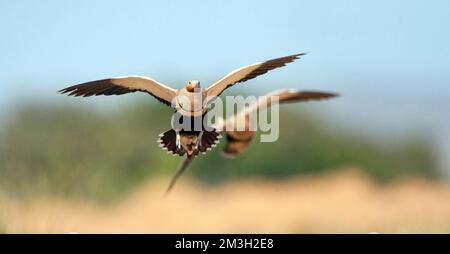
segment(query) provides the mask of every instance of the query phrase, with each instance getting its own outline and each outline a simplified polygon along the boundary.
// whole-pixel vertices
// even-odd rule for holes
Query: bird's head
[[[197,80],[190,80],[185,87],[188,92],[193,92],[196,90],[194,89],[199,89],[200,87],[200,82]]]

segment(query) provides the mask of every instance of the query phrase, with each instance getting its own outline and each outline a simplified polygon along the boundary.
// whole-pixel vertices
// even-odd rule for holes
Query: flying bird
[[[313,91],[280,90],[280,91],[271,92],[262,97],[256,102],[246,109],[243,109],[225,121],[218,121],[222,124],[217,128],[224,130],[223,133],[226,139],[226,143],[222,151],[222,155],[229,158],[233,158],[245,152],[256,134],[255,128],[256,120],[251,118],[251,115],[272,106],[271,96],[278,96],[278,103],[282,104],[298,102],[304,102],[314,100],[318,100],[329,99],[338,96],[336,93]],[[244,126],[244,130],[236,130],[238,125]]]
[[[242,67],[231,72],[222,78],[206,88],[201,88],[199,80],[190,80],[182,89],[175,89],[168,86],[151,78],[142,76],[130,76],[105,79],[84,83],[68,87],[58,92],[72,96],[80,96],[85,97],[101,95],[120,95],[139,91],[145,92],[154,97],[159,101],[176,110],[172,122],[173,127],[167,131],[160,134],[158,142],[162,148],[174,155],[192,157],[209,150],[218,143],[221,136],[219,131],[212,127],[203,125],[195,126],[195,123],[202,122],[205,117],[208,110],[208,104],[216,98],[226,89],[238,83],[244,82],[266,73],[271,70],[282,67],[305,55],[301,53],[266,61]]]
[[[281,90],[269,93],[264,96],[259,98],[256,102],[241,110],[226,120],[221,118],[218,119],[214,129],[220,130],[221,135],[225,136],[226,142],[222,152],[223,156],[229,158],[234,158],[246,151],[256,134],[256,128],[254,128],[256,124],[255,119],[250,116],[266,108],[271,107],[273,102],[271,98],[273,96],[278,97],[278,103],[283,104],[287,103],[302,102],[314,100],[320,100],[332,98],[338,96],[336,93],[313,91]],[[166,191],[166,195],[170,192],[178,179],[195,157],[185,157],[179,165]],[[238,125],[243,126],[243,129],[237,130]]]

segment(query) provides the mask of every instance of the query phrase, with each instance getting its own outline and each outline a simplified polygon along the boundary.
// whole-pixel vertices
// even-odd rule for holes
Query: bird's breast
[[[185,116],[201,116],[207,112],[206,99],[206,94],[204,91],[194,92],[189,92],[185,89],[181,89],[175,99],[176,107],[177,112]]]

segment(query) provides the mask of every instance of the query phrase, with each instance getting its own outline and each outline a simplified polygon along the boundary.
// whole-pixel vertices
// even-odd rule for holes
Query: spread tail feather
[[[171,129],[161,134],[160,133],[158,141],[160,147],[168,152],[169,154],[182,156],[186,154],[185,148],[181,145],[177,144],[177,134],[175,130]],[[199,153],[205,153],[213,148],[218,144],[221,137],[220,133],[215,129],[211,131],[202,131],[199,135],[198,144],[198,148],[195,148],[193,153],[188,155],[194,155],[195,157]],[[190,134],[179,133],[182,135],[182,139]]]
[[[159,134],[159,138],[157,142],[158,142],[160,147],[165,150],[170,154],[183,156],[186,152],[184,150],[179,148],[177,144],[177,135],[175,130],[171,129],[163,133]]]
[[[221,135],[218,131],[214,129],[213,131],[203,131],[202,134],[200,144],[198,148],[199,152],[203,153],[203,154],[215,147],[216,147],[219,142],[219,141],[222,136]]]

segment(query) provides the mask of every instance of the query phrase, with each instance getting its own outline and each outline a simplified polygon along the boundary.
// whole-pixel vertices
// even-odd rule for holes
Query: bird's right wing
[[[63,94],[67,93],[71,96],[81,96],[86,97],[96,95],[119,95],[138,91],[147,92],[161,102],[171,107],[171,102],[176,96],[177,90],[163,84],[151,78],[140,76],[128,76],[126,77],[119,77],[94,81],[76,85],[65,88],[59,91],[59,92]]]
[[[255,78],[266,73],[271,70],[285,66],[285,65],[294,61],[304,55],[304,53],[299,53],[301,54],[297,54],[279,58],[266,61],[242,67],[231,72],[216,82],[205,89],[207,96],[211,102],[215,97],[220,95],[224,90],[233,85],[240,82],[244,82],[251,79]]]

